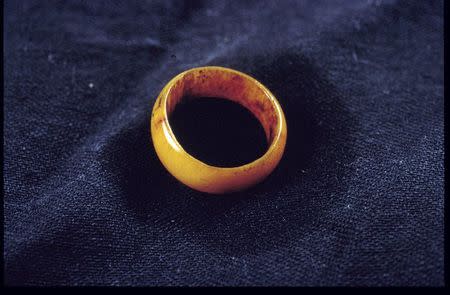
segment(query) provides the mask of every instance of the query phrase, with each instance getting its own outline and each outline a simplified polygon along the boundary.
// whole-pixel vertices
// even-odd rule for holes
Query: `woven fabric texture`
[[[338,0],[334,1],[24,1],[6,0],[4,10],[4,234],[5,284],[10,285],[116,285],[133,286],[174,285],[201,286],[208,285],[387,286],[444,285],[444,192],[443,1]],[[279,100],[287,117],[288,139],[283,161],[266,181],[248,191],[224,197],[203,195],[180,184],[163,168],[155,154],[150,138],[149,119],[154,101],[164,85],[175,75],[194,66],[221,65],[250,74],[269,88]]]

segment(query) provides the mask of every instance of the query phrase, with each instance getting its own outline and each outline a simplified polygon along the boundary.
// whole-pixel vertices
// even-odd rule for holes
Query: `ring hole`
[[[268,150],[268,145],[263,127],[256,117],[248,110],[239,104],[223,98],[211,97],[183,97],[180,103],[176,105],[174,110],[170,115],[169,120],[172,130],[178,141],[185,150],[189,154],[203,162],[213,166],[224,167],[234,167],[243,165],[251,162],[261,157]]]

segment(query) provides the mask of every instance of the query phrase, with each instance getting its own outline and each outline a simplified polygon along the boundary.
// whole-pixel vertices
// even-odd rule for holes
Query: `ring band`
[[[231,69],[214,66],[193,68],[177,75],[163,88],[154,105],[150,120],[152,141],[156,152],[164,167],[178,180],[188,186],[199,191],[216,194],[235,192],[251,187],[264,179],[275,169],[283,154],[287,137],[287,128],[285,118],[280,105],[275,97],[268,89],[255,79],[243,73]],[[260,122],[264,130],[269,147],[264,155],[250,163],[236,167],[217,167],[209,165],[195,158],[186,152],[177,140],[169,124],[169,118],[176,106],[183,98],[188,97],[218,97],[230,100],[240,104],[252,112]]]

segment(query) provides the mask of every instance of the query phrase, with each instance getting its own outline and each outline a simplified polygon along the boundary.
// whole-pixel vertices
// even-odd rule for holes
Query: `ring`
[[[156,152],[164,167],[179,181],[192,188],[199,191],[214,194],[221,194],[241,191],[258,183],[264,179],[275,169],[282,157],[285,148],[287,136],[287,129],[285,117],[280,105],[275,97],[268,89],[255,79],[246,74],[228,68],[213,66],[193,68],[177,75],[163,88],[154,105],[150,120],[152,141]],[[250,163],[236,167],[217,167],[209,165],[195,158],[186,152],[177,140],[169,123],[169,118],[178,103],[182,101],[184,97],[219,97],[238,103],[252,112],[260,122],[264,130],[269,147],[264,155]]]

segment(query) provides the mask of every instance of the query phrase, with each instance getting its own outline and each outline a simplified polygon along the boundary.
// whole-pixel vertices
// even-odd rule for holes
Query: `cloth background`
[[[123,1],[7,1],[4,8],[4,235],[5,284],[10,285],[274,285],[329,286],[352,285],[444,285],[444,278],[443,51],[443,1]],[[162,87],[179,72],[203,64],[230,67],[252,75],[268,87],[279,100],[287,116],[288,138],[286,153],[278,168],[265,182],[245,192],[224,197],[203,195],[180,184],[164,169],[155,155],[149,133],[149,119],[152,106]]]

